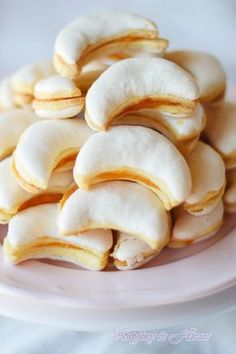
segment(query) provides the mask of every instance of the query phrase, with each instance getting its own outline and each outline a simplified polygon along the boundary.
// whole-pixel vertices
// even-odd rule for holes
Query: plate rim
[[[176,291],[170,296],[164,296],[160,297],[161,288],[127,290],[114,287],[110,292],[103,289],[99,288],[95,296],[86,296],[86,292],[71,296],[65,294],[65,289],[61,289],[57,283],[48,286],[48,291],[41,291],[38,289],[29,289],[20,286],[20,281],[17,287],[14,283],[17,274],[11,274],[22,269],[21,277],[25,267],[28,272],[27,268],[34,267],[40,272],[49,268],[52,273],[58,272],[58,266],[50,265],[36,261],[30,261],[22,267],[9,265],[0,266],[0,292],[22,298],[33,298],[48,304],[52,303],[58,306],[75,306],[79,308],[85,308],[89,309],[94,308],[102,309],[121,308],[132,308],[156,306],[162,306],[181,303],[198,299],[214,294],[236,284],[236,271],[226,272],[222,271],[219,283],[219,272],[216,277],[209,279],[208,273],[208,287],[206,284],[206,272],[204,275],[204,286],[200,291],[199,280],[187,285],[192,288],[184,293],[180,286],[178,289],[174,287],[168,289]],[[227,268],[233,260],[229,257],[225,257],[225,249],[232,253],[236,251],[236,226],[232,231],[225,237],[213,245],[206,249],[189,257],[178,260],[172,263],[165,264],[157,267],[135,270],[136,278],[142,275],[142,279],[148,274],[154,273],[165,269],[165,273],[171,272],[168,268],[174,268],[178,272],[181,268],[187,270],[189,266],[195,264],[195,269],[205,261],[207,257],[211,259],[211,269],[216,263],[216,257],[219,264],[223,264],[223,268]],[[65,268],[60,267],[62,273],[76,272],[79,280],[79,272],[83,272],[83,280],[90,274],[99,273]],[[114,278],[114,272],[104,272],[103,274],[107,281],[113,276]],[[228,262],[227,264],[215,256],[221,256]],[[128,278],[127,274],[135,274],[130,271],[125,273],[126,283]],[[116,274],[120,274],[119,278],[123,276],[124,272],[116,272]],[[168,287],[161,290],[166,292]],[[136,299],[132,299],[135,294]],[[212,277],[212,268],[210,274]],[[89,276],[91,281],[93,277]],[[9,268],[11,272],[8,274]],[[2,254],[0,260],[2,261]]]

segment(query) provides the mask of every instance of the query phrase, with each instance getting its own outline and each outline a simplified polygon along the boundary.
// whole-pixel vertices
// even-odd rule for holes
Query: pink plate
[[[111,265],[108,270],[100,272],[92,272],[57,261],[28,261],[16,266],[10,265],[4,259],[2,249],[0,249],[0,312],[9,316],[36,322],[57,324],[69,328],[74,328],[82,330],[99,330],[125,326],[136,328],[164,326],[177,323],[182,318],[190,318],[196,311],[208,313],[217,310],[224,310],[235,305],[234,301],[236,290],[236,269],[235,265],[236,243],[236,217],[226,215],[225,224],[217,235],[200,243],[189,246],[183,249],[166,249],[155,259],[144,268],[132,271],[115,271]],[[230,288],[234,289],[235,284],[234,295],[220,296]],[[1,227],[1,234],[6,233],[6,228]],[[206,299],[211,295],[210,302]]]
[[[188,320],[193,321],[197,316],[208,315],[221,311],[229,310],[236,306],[236,215],[226,215],[224,225],[218,234],[211,238],[200,243],[176,250],[166,248],[156,259],[141,269],[126,272],[116,271],[111,267],[107,270],[102,272],[92,272],[60,262],[52,261],[29,261],[16,266],[9,265],[4,259],[2,250],[0,245],[0,313],[11,317],[39,323],[47,323],[84,331],[94,331],[111,330],[115,328],[154,329],[178,324]],[[228,82],[227,98],[234,101],[236,97],[236,87],[234,83]],[[0,232],[3,237],[6,233],[6,228],[0,226]]]

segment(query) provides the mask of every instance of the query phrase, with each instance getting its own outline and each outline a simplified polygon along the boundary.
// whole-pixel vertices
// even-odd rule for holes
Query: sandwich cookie
[[[36,194],[32,194],[24,190],[17,182],[11,168],[12,158],[10,157],[0,162],[0,223],[4,224],[8,222],[16,213],[20,211],[33,206],[46,203],[52,203],[59,202],[65,192],[70,189],[73,184],[73,177],[71,171],[59,172],[54,172],[50,178],[47,190]]]
[[[14,154],[13,163],[12,167],[18,182],[24,189],[31,193],[37,193],[38,191],[47,189],[50,178],[53,171],[66,165],[69,168],[68,164],[70,163],[70,169],[73,165],[75,159],[81,147],[93,132],[89,128],[84,120],[78,118],[76,119],[46,120],[35,123],[27,129],[21,137]]]
[[[93,185],[103,181],[114,180],[127,180],[137,182],[152,190],[161,200],[165,209],[169,210],[175,206],[181,204],[187,197],[191,189],[191,178],[188,166],[184,158],[171,142],[161,134],[151,129],[137,126],[120,126],[111,128],[106,132],[99,132],[90,137],[83,147],[77,157],[74,169],[74,178],[80,189],[89,189]]]
[[[136,269],[147,263],[157,255],[162,250],[154,251],[148,244],[143,241],[125,233],[120,232],[118,235],[117,242],[113,252],[110,256],[114,257],[114,264],[117,269],[122,270],[127,270]]]
[[[227,180],[227,184],[226,191],[224,195],[224,204],[226,212],[231,213],[235,213],[236,211],[236,169],[232,169],[232,170],[227,171],[226,176]]]
[[[118,117],[129,113],[152,108],[159,112],[166,113],[183,117],[192,115],[197,107],[199,93],[195,82],[191,75],[172,62],[159,58],[132,58],[118,62],[107,69],[93,84],[88,91],[86,98],[86,106],[85,117],[88,124],[93,130],[105,130]]]
[[[220,63],[214,56],[207,53],[200,52],[194,51],[174,51],[165,54],[165,58],[174,62],[185,70],[189,72],[195,79],[198,85],[200,92],[200,101],[203,103],[210,103],[216,101],[224,95],[226,84],[226,76],[222,67]]]
[[[30,208],[21,212],[12,218],[9,224],[8,234],[4,241],[4,253],[7,259],[14,264],[30,259],[37,259],[46,258],[70,262],[91,270],[101,270],[106,267],[108,261],[109,251],[112,246],[112,232],[109,230],[93,230],[76,236],[72,235],[65,238],[60,237],[58,231],[57,222],[59,210],[57,204],[46,204]]]
[[[223,159],[225,163],[226,169],[230,169],[236,167],[236,104],[228,102],[222,102],[215,105],[207,106],[206,108],[207,122],[204,134],[207,140],[212,147],[219,152]]]
[[[220,200],[213,210],[209,213],[204,215],[191,215],[181,207],[176,209],[174,215],[174,225],[172,231],[171,239],[167,247],[176,248],[184,247],[190,244],[202,241],[212,236],[219,230],[223,223],[223,218],[224,210],[222,201]]]
[[[22,106],[30,104],[33,100],[34,96],[34,87],[37,82],[45,77],[50,76],[55,74],[55,70],[51,61],[45,61],[35,64],[29,64],[25,66],[20,69],[13,75],[12,80],[12,84],[14,97],[14,101],[18,106]]]
[[[184,204],[184,209],[194,215],[201,215],[209,213],[216,206],[223,195],[225,187],[225,168],[224,163],[220,155],[208,145],[199,141],[194,149],[187,157],[187,162],[189,166],[192,178],[192,188],[190,193],[187,197]]]
[[[153,22],[145,18],[127,13],[109,12],[102,12],[102,13],[86,16],[82,16],[77,19],[68,25],[58,34],[55,45],[55,49],[54,64],[57,71],[60,75],[71,78],[78,78],[83,66],[94,60],[127,50],[128,49],[158,53],[164,51],[168,45],[168,41],[159,37],[158,29]]]
[[[6,78],[0,81],[0,111],[2,111],[14,108],[15,107],[12,88],[11,82],[11,78],[9,77]]]
[[[38,116],[45,118],[51,119],[70,118],[75,116],[83,109],[85,98],[81,96],[81,90],[76,86],[75,82],[67,78],[64,78],[60,76],[52,76],[41,80],[37,83],[35,87],[34,94],[35,98],[33,102],[33,108]]]
[[[118,118],[114,120],[113,125],[135,125],[148,127],[158,131],[165,135],[178,149],[183,155],[188,155],[196,145],[199,139],[201,133],[205,126],[206,122],[206,118],[205,113],[201,105],[198,104],[195,111],[192,115],[188,117],[176,118],[168,114],[158,112],[154,109],[141,110],[135,113],[125,115]]]
[[[79,189],[70,195],[63,205],[59,221],[59,226],[61,235],[66,237],[69,235],[99,228],[106,229],[112,229],[130,234],[142,240],[155,250],[159,250],[166,245],[169,240],[170,226],[170,220],[169,215],[164,209],[159,199],[149,190],[142,186],[135,183],[122,181],[114,181],[112,182],[101,183],[88,191]]]
[[[38,121],[39,119],[32,111],[20,109],[10,109],[0,113],[0,161],[13,153],[21,135],[27,127]]]

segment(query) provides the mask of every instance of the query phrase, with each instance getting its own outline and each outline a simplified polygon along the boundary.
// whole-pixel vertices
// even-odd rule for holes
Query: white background
[[[43,58],[52,56],[55,37],[59,30],[66,24],[79,15],[104,10],[125,10],[149,17],[157,22],[161,35],[170,40],[170,48],[193,48],[211,52],[216,55],[223,63],[228,73],[236,80],[236,0],[230,0],[36,0],[0,0],[0,77],[11,72],[26,63]]]
[[[0,0],[0,77],[12,72],[23,64],[52,56],[54,40],[58,31],[71,20],[80,15],[103,10],[125,10],[149,17],[158,23],[161,35],[170,40],[170,48],[190,48],[202,50],[213,53],[222,61],[230,81],[236,81],[236,1],[230,0],[107,0]],[[235,353],[234,333],[236,328],[235,313],[226,315],[202,321],[197,318],[191,326],[207,330],[212,333],[212,337],[208,343],[183,343],[176,346],[165,344],[151,344],[130,345],[126,343],[112,343],[107,334],[90,334],[65,331],[54,328],[32,325],[11,320],[0,317],[0,336],[1,354],[37,354],[46,353],[50,354],[99,353],[161,353]]]

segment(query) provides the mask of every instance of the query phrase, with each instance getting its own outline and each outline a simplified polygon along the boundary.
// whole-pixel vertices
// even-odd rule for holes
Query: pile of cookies
[[[136,269],[156,256],[166,247],[184,247],[214,235],[223,224],[224,212],[236,212],[236,104],[224,101],[226,78],[219,61],[210,54],[192,51],[167,51],[168,41],[160,37],[157,26],[146,18],[124,13],[101,13],[96,15],[80,17],[62,30],[57,36],[53,61],[28,65],[3,80],[0,86],[0,223],[8,223],[8,233],[4,240],[4,252],[7,259],[14,263],[34,258],[47,258],[68,261],[92,270],[102,270],[111,262],[120,270]]]

